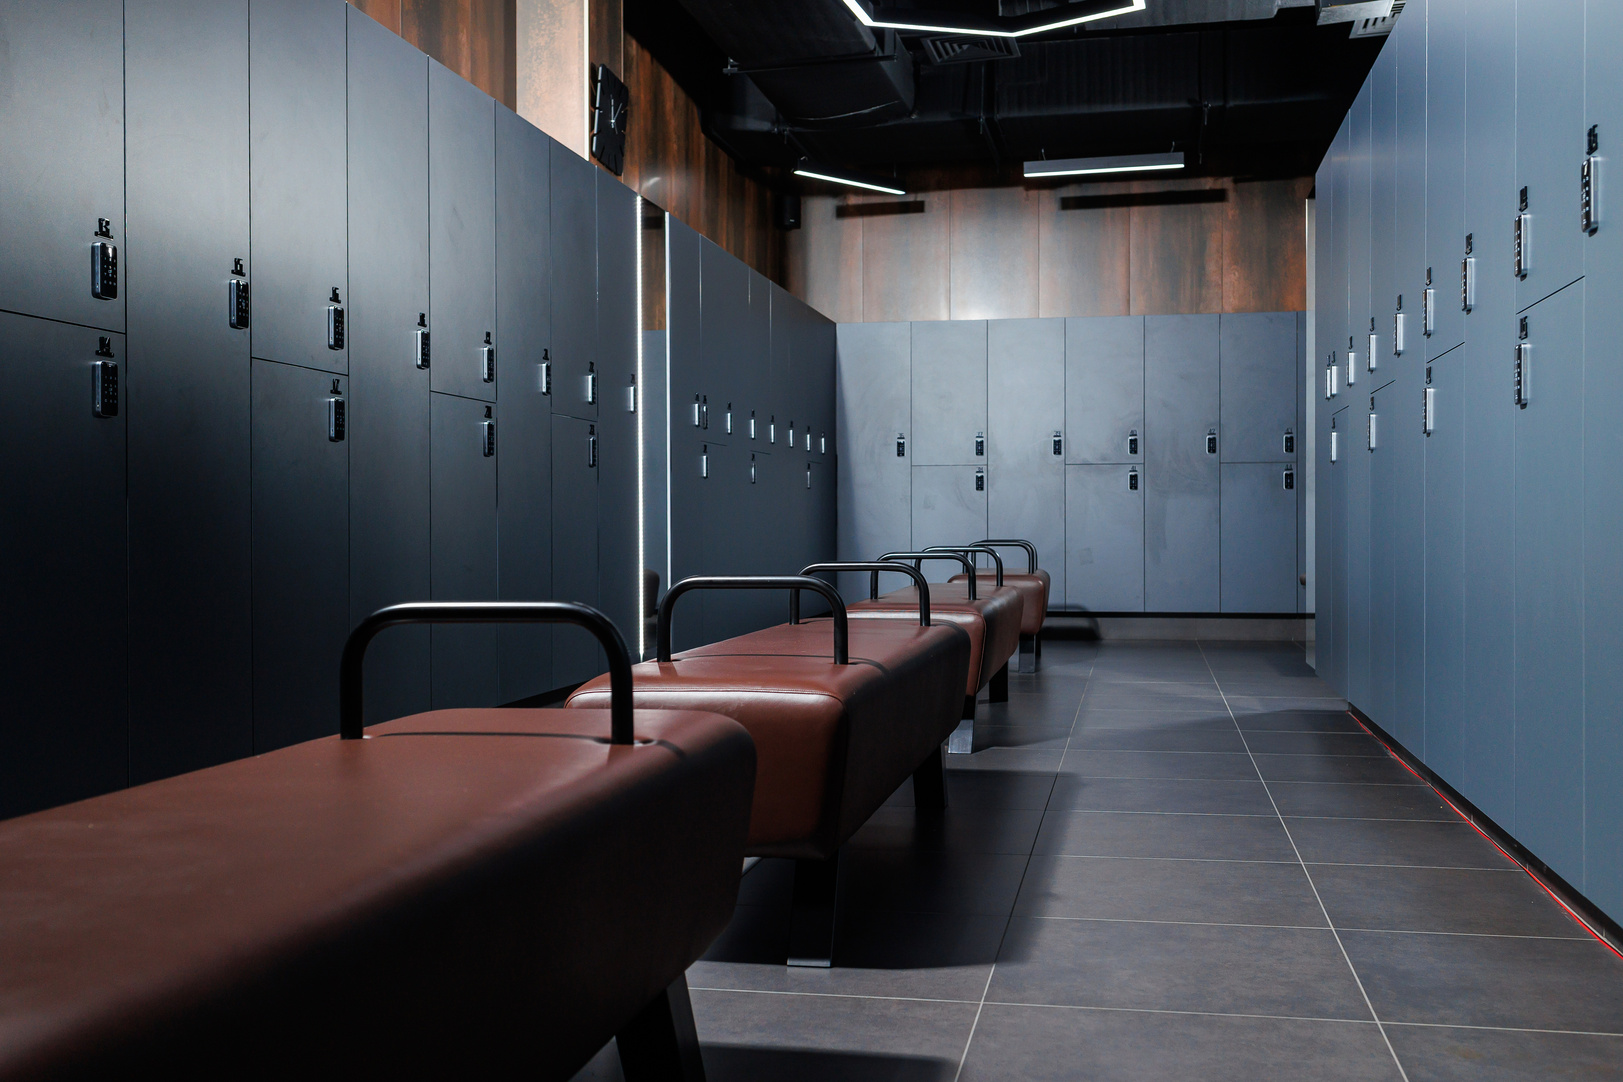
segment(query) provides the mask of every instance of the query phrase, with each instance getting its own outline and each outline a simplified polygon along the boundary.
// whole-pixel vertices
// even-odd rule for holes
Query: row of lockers
[[[1318,404],[1317,655],[1321,675],[1559,874],[1616,917],[1623,914],[1623,798],[1614,782],[1623,766],[1623,492],[1616,468],[1623,389],[1608,343],[1618,340],[1623,241],[1600,186],[1610,146],[1623,132],[1623,9],[1602,0],[1410,0],[1326,156],[1317,179],[1317,356],[1312,367]]]
[[[1298,484],[1298,434],[1303,431],[1302,363],[1306,323],[1303,313],[1241,314],[852,324],[840,325],[837,357],[840,419],[839,547],[843,558],[870,558],[882,551],[999,536],[1030,538],[1052,577],[1052,607],[1099,612],[1301,612],[1303,484]]]

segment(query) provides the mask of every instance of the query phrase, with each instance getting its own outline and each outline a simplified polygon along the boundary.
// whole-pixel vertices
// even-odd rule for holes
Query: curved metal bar
[[[961,546],[932,546],[925,551],[947,551],[958,552],[966,554],[983,553],[991,556],[994,562],[996,575],[995,585],[1000,588],[1004,585],[1003,576],[1003,563],[999,554],[992,547],[978,544]]]
[[[580,603],[560,601],[528,602],[422,602],[398,604],[381,609],[364,618],[351,632],[342,651],[339,676],[340,734],[343,739],[360,739],[363,734],[363,668],[366,649],[376,634],[389,627],[414,624],[567,623],[584,627],[595,636],[607,654],[611,684],[611,744],[628,745],[634,743],[631,662],[623,637],[613,622],[599,610]]]
[[[834,663],[840,665],[849,664],[848,619],[843,600],[834,588],[822,580],[806,576],[697,576],[684,579],[673,585],[661,600],[657,616],[656,657],[659,662],[671,662],[670,633],[672,616],[675,600],[687,592],[703,589],[788,589],[794,597],[801,590],[810,590],[818,593],[828,600],[833,611],[834,631]]]
[[[879,573],[888,572],[902,573],[913,579],[919,595],[920,626],[931,626],[928,583],[921,571],[896,561],[879,561],[875,562],[839,562],[812,564],[801,570],[802,575],[825,572],[858,571],[870,571],[873,584],[871,593],[877,595],[877,577]],[[792,591],[790,599],[790,624],[799,623],[799,591]]]
[[[963,565],[969,576],[968,599],[977,600],[977,593],[973,563],[967,555],[956,551],[934,549],[918,552],[892,552],[881,555],[878,560],[885,561],[913,560],[915,569],[920,569],[922,561],[929,559],[955,559]],[[870,577],[870,597],[877,597],[878,572],[873,572]]]
[[[983,539],[974,543],[978,546],[990,546],[1010,548],[1015,547],[1023,548],[1028,554],[1028,574],[1035,573],[1038,569],[1038,556],[1034,544],[1026,539]]]

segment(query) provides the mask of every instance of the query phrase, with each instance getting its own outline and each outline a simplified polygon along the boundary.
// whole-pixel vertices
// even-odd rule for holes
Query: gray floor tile
[[[1253,928],[1018,919],[1012,920],[988,993],[988,1001],[1062,1005],[1285,1015],[1296,1017],[1368,1019],[1369,1012],[1330,930]]]
[[[1082,701],[1084,709],[1183,711],[1197,713],[1228,714],[1221,696],[1213,684],[1135,682],[1131,683],[1110,683],[1092,679]]]
[[[1321,927],[1327,923],[1300,864],[1152,858],[1091,857],[1040,855],[1032,858],[1014,911],[1021,916],[1193,922]]]
[[[1067,747],[1071,729],[1068,722],[1057,725],[1045,724],[998,724],[996,715],[977,719],[974,729],[976,748],[999,747],[1014,749],[1062,751]]]
[[[1393,1025],[1386,1029],[1411,1082],[1515,1082],[1531,1079],[1576,1082],[1623,1081],[1623,1037]]]
[[[1057,811],[1125,811],[1207,813],[1238,815],[1273,814],[1273,805],[1263,784],[1257,781],[1139,779],[1087,779],[1063,774],[1055,783],[1049,807]]]
[[[1060,766],[1061,773],[1082,777],[1101,778],[1255,780],[1258,774],[1250,756],[1243,753],[1159,751],[1115,751],[1072,748],[1067,751]]]
[[[856,847],[907,849],[923,852],[954,851],[993,853],[1026,854],[1031,852],[1044,816],[1042,809],[1003,809],[991,816],[980,810],[951,806],[943,811],[919,814],[912,808],[886,806],[878,810],[847,844]]]
[[[951,756],[947,773],[948,803],[955,808],[989,811],[1006,808],[1027,809],[1043,809],[1047,805],[1054,783],[1054,773],[1030,773],[1015,771],[977,771],[956,769],[957,762],[969,757]],[[913,806],[912,782],[910,778],[886,801],[886,806]]]
[[[1461,822],[1460,817],[1428,786],[1270,782],[1268,789],[1284,816],[1300,816],[1427,820]]]
[[[1225,696],[1238,697],[1295,698],[1301,699],[1316,698],[1330,698],[1332,693],[1328,685],[1316,677],[1284,676],[1256,673],[1229,673],[1219,675],[1217,681]]]
[[[1013,748],[981,745],[977,728],[974,752],[967,754],[949,754],[948,769],[965,772],[1016,772],[1052,774],[1058,772],[1063,756],[1062,746],[1042,748]]]
[[[840,898],[841,911],[876,910],[915,912],[1005,914],[1012,910],[1028,858],[1022,855],[951,852],[928,853],[882,849],[851,848],[844,853],[841,869]]]
[[[1419,785],[1423,783],[1391,757],[1351,756],[1283,755],[1255,754],[1257,765],[1264,779],[1270,782],[1334,782],[1402,785]]]
[[[1051,812],[1044,817],[1034,851],[1049,855],[1167,857],[1251,860],[1295,861],[1295,853],[1279,820],[1270,814],[1249,816],[1106,812]]]
[[[1075,728],[1078,732],[1098,730],[1185,731],[1202,730],[1234,733],[1234,720],[1223,709],[1141,710],[1095,708],[1085,701],[1077,715]]]
[[[1419,868],[1377,868],[1313,865],[1309,871],[1333,923],[1340,928],[1576,938],[1588,938],[1587,934],[1521,870],[1479,870]]]
[[[1425,822],[1367,820],[1299,819],[1287,818],[1286,824],[1305,862],[1314,863],[1371,864],[1473,868],[1503,870],[1515,867],[1499,850],[1463,821]]]
[[[1357,756],[1389,759],[1389,754],[1375,739],[1362,731],[1340,732],[1319,732],[1257,731],[1247,730],[1243,741],[1253,754],[1287,754],[1333,756]],[[1350,723],[1351,719],[1344,715],[1339,715]]]
[[[1070,738],[1069,750],[1213,752],[1246,753],[1245,743],[1238,732],[1230,728],[1170,726],[1151,728],[1116,729],[1079,726]]]
[[[1346,712],[1347,700],[1325,694],[1303,696],[1299,695],[1266,695],[1234,693],[1226,693],[1227,704],[1237,717],[1246,714],[1264,714],[1288,711],[1335,712]]]
[[[1354,718],[1344,710],[1294,710],[1284,709],[1255,712],[1243,712],[1237,709],[1234,714],[1237,725],[1246,732],[1248,740],[1252,732],[1313,733],[1330,733],[1367,735]]]

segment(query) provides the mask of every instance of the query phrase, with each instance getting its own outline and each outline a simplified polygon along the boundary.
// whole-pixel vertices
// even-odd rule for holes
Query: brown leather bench
[[[1019,539],[982,539],[967,548],[979,551],[1000,548],[1023,548],[1027,556],[1027,570],[1023,572],[1004,571],[1002,583],[1020,592],[1023,603],[1017,670],[1022,673],[1035,673],[1041,656],[1041,636],[1050,600],[1051,578],[1048,572],[1039,567],[1037,551],[1030,541]],[[977,570],[977,576],[983,583],[994,579],[993,573]],[[959,573],[949,581],[963,581],[967,576]]]
[[[928,586],[916,597],[907,621],[852,621],[836,591],[824,581],[804,575],[690,578],[673,585],[659,605],[656,661],[633,667],[636,706],[706,710],[727,715],[742,724],[756,741],[758,767],[746,852],[752,855],[795,858],[795,901],[788,955],[789,965],[831,965],[838,849],[910,775],[914,776],[916,804],[922,809],[945,804],[941,744],[956,725],[969,657],[969,637],[955,625],[933,622]],[[791,622],[673,655],[670,648],[672,616],[677,599],[692,591],[715,589],[788,589],[796,603]],[[799,621],[798,598],[803,590],[823,596],[832,610],[830,617]],[[610,691],[601,677],[582,686],[568,700],[571,707],[600,705]],[[923,575],[903,564],[812,565],[807,571],[878,569],[905,573],[924,587]]]
[[[562,603],[400,605],[369,617],[350,639],[341,680],[345,733],[0,823],[0,1078],[221,1077],[569,1077],[615,1034],[627,1078],[702,1078],[683,974],[728,923],[736,900],[754,773],[754,746],[740,725],[712,713],[630,710],[630,659],[615,627],[593,609]],[[587,623],[607,649],[617,693],[609,710],[442,709],[373,726],[361,736],[359,639],[399,622],[485,622],[514,619]]]

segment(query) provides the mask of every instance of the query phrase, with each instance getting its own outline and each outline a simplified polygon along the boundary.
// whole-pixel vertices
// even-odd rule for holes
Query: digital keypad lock
[[[1052,455],[1059,456],[1063,454],[1063,438],[1061,432],[1057,431],[1053,433],[1052,442]]]
[[[588,468],[597,468],[599,463],[598,456],[598,439],[594,425],[589,425],[588,431],[587,464]]]
[[[724,415],[724,429],[726,434],[731,435],[734,429],[733,422],[733,410],[732,403],[729,402],[726,407]]]
[[[550,349],[543,349],[543,359],[539,366],[539,393],[543,396],[552,396],[552,364],[550,360]]]
[[[249,329],[251,312],[249,283],[244,279],[232,278],[228,286],[228,325],[234,329]]]
[[[985,437],[983,432],[977,432],[974,441],[974,452],[976,457],[984,457],[985,453]]]
[[[753,485],[757,483],[757,463],[755,454],[752,453],[750,457],[749,478],[749,483]]]
[[[1206,453],[1214,455],[1218,453],[1218,437],[1215,429],[1209,431],[1206,437]]]
[[[487,331],[485,335],[484,345],[480,347],[481,378],[483,383],[494,383],[496,378],[496,349],[493,344],[491,332]]]
[[[597,404],[598,376],[595,370],[595,362],[589,362],[588,370],[585,383],[585,400],[587,404]]]
[[[117,416],[119,411],[119,370],[117,362],[112,360],[111,339],[101,336],[97,352],[98,360],[92,362],[92,407],[94,417],[109,418]]]
[[[1139,472],[1135,469],[1128,472],[1128,487],[1129,491],[1139,491],[1140,485]]]
[[[91,245],[92,263],[91,291],[94,298],[106,300],[116,299],[118,295],[119,281],[118,248],[108,241],[96,241]]]
[[[1293,469],[1288,468],[1283,471],[1282,482],[1282,488],[1286,491],[1294,491],[1295,474]]]
[[[975,474],[975,491],[980,492],[985,490],[985,471],[981,468],[977,468]]]
[[[347,412],[346,401],[339,397],[335,397],[327,399],[328,428],[328,442],[342,442],[346,439],[347,421]]]
[[[905,434],[899,433],[896,439],[896,456],[903,459],[906,455],[906,439]]]
[[[1282,443],[1283,447],[1283,453],[1287,455],[1293,455],[1296,453],[1295,446],[1295,438],[1293,430],[1287,429],[1283,435]]]
[[[1127,442],[1128,446],[1128,454],[1136,457],[1139,453],[1139,446],[1140,438],[1137,430],[1133,430],[1129,433]]]
[[[482,457],[493,457],[496,452],[496,421],[488,418],[482,422]]]
[[[414,332],[414,350],[415,366],[421,370],[429,369],[431,362],[431,349],[430,334],[426,318],[426,313],[420,313],[417,328]]]

